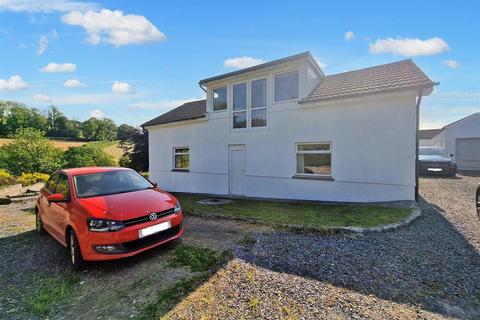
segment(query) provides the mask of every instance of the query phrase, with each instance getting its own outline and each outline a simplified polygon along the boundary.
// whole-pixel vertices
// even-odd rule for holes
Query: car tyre
[[[43,223],[41,220],[41,219],[38,207],[35,208],[36,224],[36,229],[37,233],[42,235],[46,233],[44,228]]]
[[[82,269],[85,264],[85,262],[82,256],[78,239],[74,231],[75,230],[70,230],[69,235],[69,247],[68,245],[70,259],[72,266],[74,270],[78,270]]]

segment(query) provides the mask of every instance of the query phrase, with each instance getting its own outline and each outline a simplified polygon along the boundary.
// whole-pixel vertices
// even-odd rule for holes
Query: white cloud
[[[315,60],[316,62],[322,70],[326,69],[328,66],[328,64],[320,59],[316,57],[315,56]]]
[[[90,114],[90,116],[98,119],[103,119],[105,116],[104,112],[99,109],[95,109],[97,110],[93,110]]]
[[[27,87],[27,83],[23,81],[23,79],[18,75],[14,75],[7,79],[0,79],[0,90],[6,90],[13,91],[26,88]]]
[[[76,65],[72,63],[50,63],[43,67],[44,68],[39,69],[39,71],[49,73],[69,72],[74,72],[76,69]]]
[[[153,101],[146,101],[136,102],[129,105],[128,108],[133,109],[140,109],[161,110],[167,111],[169,110],[179,106],[185,103],[198,100],[200,100],[203,98],[190,98],[188,99],[167,100]]]
[[[227,67],[236,68],[240,69],[249,67],[257,65],[265,62],[264,60],[246,56],[241,56],[243,57],[230,58],[225,60],[224,62],[224,66]]]
[[[448,67],[451,68],[455,69],[460,67],[460,63],[458,61],[452,60],[444,60],[442,63],[443,65]]]
[[[112,86],[112,91],[113,93],[122,94],[133,94],[134,92],[134,90],[132,86],[128,83],[127,82],[123,82],[115,81],[113,85]]]
[[[87,86],[86,84],[81,82],[80,80],[76,79],[69,79],[65,81],[63,85],[66,87],[73,88],[85,87]]]
[[[346,33],[345,31],[344,37],[345,41],[348,41],[346,42],[353,40],[355,36],[353,32],[351,31],[347,31]]]
[[[38,55],[42,55],[47,48],[48,46],[49,41],[45,35],[40,35],[39,44],[39,48],[38,46],[37,53]]]
[[[435,55],[441,53],[450,49],[447,43],[442,39],[438,37],[434,37],[426,40],[421,40],[417,38],[414,39],[410,38],[397,38],[377,39],[375,43],[369,45],[369,49],[372,54],[386,53],[390,52],[396,55],[407,56]]]
[[[34,100],[41,102],[51,102],[52,100],[53,99],[49,96],[45,94],[37,94],[33,96]]]
[[[81,2],[65,0],[45,0],[41,1],[35,0],[0,0],[0,11],[27,12],[32,12],[30,13],[39,12],[43,13],[58,12],[79,11],[83,11],[100,8],[97,3],[87,2]]]
[[[48,47],[50,40],[57,38],[58,34],[56,30],[52,28],[52,32],[47,34],[44,34],[40,35],[40,37],[37,52],[38,55],[42,55]]]
[[[106,43],[118,46],[130,44],[140,44],[150,42],[162,41],[166,40],[166,36],[160,31],[151,22],[141,15],[128,14],[124,15],[122,11],[112,11],[105,8],[100,11],[96,12],[90,10],[84,13],[77,11],[70,12],[62,16],[62,21],[69,25],[75,25],[82,26],[87,32],[89,36],[87,41],[94,45],[101,43]]]

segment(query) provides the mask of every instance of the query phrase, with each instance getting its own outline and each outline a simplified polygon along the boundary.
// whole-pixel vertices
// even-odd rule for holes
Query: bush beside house
[[[32,128],[21,128],[13,135],[14,141],[0,147],[0,185],[6,185],[18,182],[24,185],[29,185],[34,183],[48,180],[49,174],[60,168],[70,167],[93,166],[114,166],[115,164],[112,158],[108,155],[99,147],[95,145],[85,145],[77,147],[70,147],[64,152],[54,146],[52,142],[45,137],[42,131]]]

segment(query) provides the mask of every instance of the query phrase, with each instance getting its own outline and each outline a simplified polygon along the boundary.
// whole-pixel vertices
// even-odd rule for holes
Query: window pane
[[[227,108],[227,87],[222,87],[213,90],[213,110],[215,111],[219,110],[223,110]]]
[[[261,127],[266,126],[267,122],[266,115],[266,109],[263,109],[259,110],[252,110],[251,115],[251,126],[254,127]]]
[[[246,112],[236,112],[234,113],[233,114],[233,128],[246,128]]]
[[[175,153],[187,153],[189,152],[189,148],[175,148]]]
[[[301,144],[297,145],[297,150],[300,151],[317,151],[326,150],[330,150],[330,144]]]
[[[189,155],[187,154],[185,155],[175,155],[175,168],[178,169],[188,169],[189,167]]]
[[[258,80],[252,81],[252,94],[251,92],[252,98],[252,108],[266,107],[266,86],[267,82],[266,79],[260,79],[262,80]]]
[[[289,73],[282,74],[275,76],[275,101],[280,101],[298,98],[298,81],[299,79],[298,72],[291,72]]]
[[[59,179],[57,183],[55,193],[59,193],[63,195],[65,199],[68,199],[69,197],[69,184],[67,176],[66,176],[62,174]]]
[[[233,109],[236,110],[242,110],[246,109],[247,101],[246,103],[247,93],[247,87],[246,83],[241,83],[243,84],[238,84],[233,86]]]
[[[297,154],[297,173],[304,174],[312,174],[327,175],[331,174],[331,154]]]

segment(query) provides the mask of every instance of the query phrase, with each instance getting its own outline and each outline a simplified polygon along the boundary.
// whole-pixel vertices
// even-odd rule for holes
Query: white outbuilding
[[[440,129],[434,129],[435,134],[428,137],[429,139],[420,140],[421,145],[426,145],[442,147],[456,160],[458,169],[461,170],[480,170],[480,111],[471,115],[454,122]],[[430,130],[421,130],[420,134],[426,137],[433,131]]]

